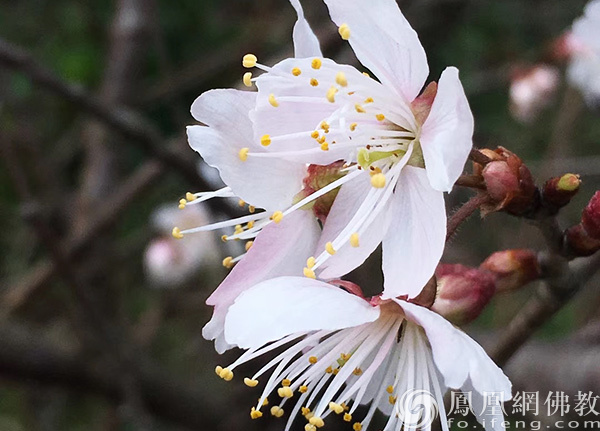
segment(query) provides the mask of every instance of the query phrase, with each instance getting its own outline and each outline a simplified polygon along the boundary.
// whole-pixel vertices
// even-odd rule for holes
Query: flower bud
[[[536,188],[531,174],[529,170],[523,163],[521,159],[513,153],[499,146],[499,148],[493,152],[488,150],[484,154],[493,160],[485,166],[482,171],[482,175],[489,195],[495,202],[483,209],[487,212],[503,210],[516,215],[522,215],[533,206],[536,195]]]
[[[468,323],[478,317],[494,295],[496,289],[494,276],[487,272],[457,264],[440,264],[436,270],[437,284],[437,296],[431,309],[455,324],[460,325]]]
[[[590,200],[588,204],[585,208],[582,214],[582,224],[585,229],[591,238],[595,239],[600,240],[600,191],[597,191],[594,195]]]
[[[562,176],[549,179],[544,185],[543,190],[543,198],[545,203],[555,208],[556,210],[567,205],[579,190],[581,181],[578,175],[569,173]]]
[[[600,250],[600,239],[593,238],[587,231],[582,223],[581,223],[568,229],[565,233],[565,240],[571,252],[578,256],[584,257],[585,256],[589,256]]]
[[[496,252],[491,255],[480,265],[480,269],[488,271],[494,275],[496,279],[496,287],[498,292],[504,292],[518,289],[541,276],[541,270],[536,253],[531,250],[523,249],[515,249]]]

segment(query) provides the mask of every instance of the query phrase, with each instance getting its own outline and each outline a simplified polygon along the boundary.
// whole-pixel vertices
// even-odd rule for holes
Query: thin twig
[[[449,217],[447,225],[447,230],[446,241],[448,241],[455,233],[458,227],[476,211],[481,206],[491,201],[491,198],[485,193],[479,193],[472,197]]]

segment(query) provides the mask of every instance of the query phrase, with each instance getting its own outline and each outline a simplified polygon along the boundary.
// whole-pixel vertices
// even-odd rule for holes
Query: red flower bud
[[[458,325],[469,323],[479,316],[494,294],[496,289],[494,276],[484,271],[474,268],[467,267],[459,264],[440,264],[436,270],[437,284],[437,295],[431,309]]]
[[[588,204],[585,208],[582,214],[582,223],[589,236],[595,239],[600,240],[600,191],[597,191],[594,195],[590,200]]]
[[[490,271],[496,278],[496,287],[498,292],[503,292],[517,289],[540,277],[541,275],[541,269],[538,262],[536,253],[531,250],[523,249],[515,249],[496,252],[491,255],[480,265],[480,269]]]
[[[482,174],[488,193],[495,203],[483,209],[487,212],[504,210],[512,214],[521,215],[531,208],[536,197],[536,188],[529,170],[523,163],[521,159],[513,153],[501,147],[494,151],[487,150],[484,154],[493,160],[483,168]]]
[[[577,256],[589,256],[600,250],[600,239],[596,239],[590,236],[582,223],[581,223],[568,229],[565,234],[565,239],[570,250]]]
[[[543,190],[543,198],[545,203],[556,208],[556,210],[568,204],[578,191],[581,183],[579,176],[575,174],[566,174],[562,176],[549,179],[544,185]]]

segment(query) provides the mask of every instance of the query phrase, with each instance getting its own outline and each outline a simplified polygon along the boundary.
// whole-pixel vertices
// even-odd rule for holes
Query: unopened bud
[[[504,210],[512,214],[521,215],[527,212],[534,204],[536,197],[536,188],[531,174],[529,170],[523,163],[521,159],[513,153],[501,147],[492,152],[489,149],[485,154],[494,161],[487,164],[482,170],[482,174],[488,194],[496,202],[484,209],[486,212]],[[494,157],[489,157],[492,153]]]
[[[582,214],[582,224],[585,229],[591,238],[595,239],[600,240],[600,191],[597,191],[590,200],[588,204],[585,208]]]
[[[572,174],[564,174],[566,175],[549,179],[544,185],[543,190],[543,198],[546,204],[548,204],[558,210],[558,209],[567,205],[579,190],[581,181],[578,175]]]
[[[596,239],[590,235],[582,223],[581,223],[568,229],[565,233],[565,238],[567,245],[571,252],[578,256],[584,257],[585,256],[589,256],[600,250],[600,239]]]
[[[494,295],[496,289],[494,276],[484,271],[474,268],[467,267],[459,264],[440,264],[436,270],[437,284],[437,296],[431,309],[455,324],[460,325],[468,323],[478,317]]]
[[[515,249],[496,252],[491,255],[480,265],[480,269],[491,272],[496,278],[496,287],[498,292],[504,292],[518,289],[534,280],[538,279],[541,275],[541,269],[535,252],[527,249]]]

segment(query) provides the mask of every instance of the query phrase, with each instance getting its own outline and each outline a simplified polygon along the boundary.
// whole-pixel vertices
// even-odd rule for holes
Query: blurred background
[[[221,188],[219,177],[187,145],[184,126],[194,123],[188,109],[195,98],[209,88],[241,87],[241,56],[252,51],[268,66],[292,54],[291,31],[296,15],[287,1],[167,0],[23,0],[0,0],[0,306],[0,431],[127,430],[192,430],[283,429],[283,419],[249,420],[248,412],[259,393],[236,382],[226,384],[214,375],[214,365],[232,362],[238,351],[219,357],[200,334],[212,311],[203,303],[227,272],[220,260],[240,251],[220,241],[220,232],[187,236],[179,242],[170,236],[172,226],[189,227],[242,214],[236,200],[215,200],[179,211],[176,203],[187,193]],[[448,64],[458,67],[475,116],[477,147],[505,146],[523,158],[540,184],[548,177],[570,172],[581,174],[583,185],[579,194],[560,216],[564,227],[578,222],[583,207],[600,184],[600,124],[595,100],[569,84],[565,72],[571,57],[562,35],[582,12],[586,1],[538,0],[399,0],[399,4],[426,47],[433,81]],[[586,388],[600,394],[600,376],[569,366],[590,358],[597,364],[600,294],[596,277],[517,355],[507,369],[517,388],[535,391],[577,391]],[[498,212],[486,218],[472,217],[449,246],[444,261],[477,266],[493,251],[517,247],[543,248],[540,235],[524,221]],[[467,329],[489,345],[532,293],[531,288],[495,299],[484,315]],[[350,47],[340,39],[321,1],[305,0],[303,6],[327,56],[341,62],[357,64]],[[374,289],[380,278],[376,255],[355,277]],[[472,192],[458,189],[448,197],[449,210],[466,200]],[[348,429],[345,422],[327,424],[330,429]],[[300,420],[293,429],[304,429]]]

